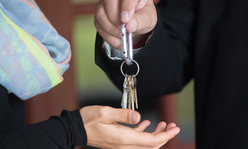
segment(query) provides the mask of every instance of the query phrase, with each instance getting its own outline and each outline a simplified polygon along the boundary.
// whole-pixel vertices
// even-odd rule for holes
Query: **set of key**
[[[135,110],[135,108],[138,109],[138,105],[137,92],[136,87],[137,89],[137,84],[136,77],[139,72],[139,67],[138,63],[134,60],[133,59],[133,46],[132,37],[132,33],[127,33],[125,28],[126,24],[122,24],[121,31],[122,50],[123,58],[124,56],[125,61],[122,63],[120,68],[121,72],[125,77],[123,85],[123,95],[121,103],[122,108],[130,109]],[[124,74],[122,68],[124,63],[125,63],[130,66],[131,64],[132,66],[133,62],[137,65],[137,73],[134,75],[135,74],[131,75]]]
[[[130,109],[135,110],[135,108],[138,109],[137,91],[136,89],[137,85],[136,76],[134,75],[129,75],[125,74],[125,77],[123,85],[123,93],[122,102],[121,104],[122,108]]]

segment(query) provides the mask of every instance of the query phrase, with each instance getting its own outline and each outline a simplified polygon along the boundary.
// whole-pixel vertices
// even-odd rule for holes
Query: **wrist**
[[[134,49],[140,48],[140,47],[144,46],[147,41],[149,37],[152,33],[152,31],[151,31],[147,33],[133,38],[133,45]]]

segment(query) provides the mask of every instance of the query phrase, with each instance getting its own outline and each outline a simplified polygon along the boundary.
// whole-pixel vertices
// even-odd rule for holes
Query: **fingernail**
[[[128,19],[129,15],[127,11],[123,11],[121,14],[121,21],[126,23],[126,22]]]
[[[176,129],[174,133],[176,136],[180,131],[180,129]]]
[[[130,122],[132,123],[136,123],[137,119],[137,115],[136,112],[132,111],[131,111],[129,115]]]
[[[164,131],[167,125],[166,122],[163,127],[163,131]]]
[[[131,32],[135,32],[137,28],[137,24],[136,20],[132,20],[132,22],[131,22],[133,27],[133,31]]]
[[[171,124],[170,128],[176,127],[176,124],[172,123],[174,124]]]

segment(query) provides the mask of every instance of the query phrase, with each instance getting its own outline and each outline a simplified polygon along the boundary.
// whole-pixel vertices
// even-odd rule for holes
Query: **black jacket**
[[[86,145],[87,141],[86,133],[84,127],[79,111],[80,110],[76,110],[71,112],[64,110],[60,116],[52,116],[49,120],[45,121],[39,123],[26,126],[25,118],[25,114],[24,101],[23,101],[13,94],[8,94],[7,90],[2,86],[0,84],[0,149],[67,149],[76,147],[78,145]]]
[[[193,78],[195,81],[195,105],[196,127],[196,149],[248,149],[248,49],[248,0],[242,0],[162,0],[158,5],[158,22],[155,28],[152,36],[140,52],[133,57],[140,64],[140,72],[137,77],[138,95],[138,100],[151,100],[156,99],[160,96],[166,94],[180,91],[189,80]],[[124,78],[120,71],[120,66],[122,61],[113,61],[108,58],[102,46],[102,38],[98,35],[96,41],[96,64],[100,66],[121,90]],[[136,72],[136,68],[134,64],[124,71],[131,74]]]

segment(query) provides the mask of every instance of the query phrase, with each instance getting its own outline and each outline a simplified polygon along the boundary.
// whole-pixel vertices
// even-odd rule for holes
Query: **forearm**
[[[78,145],[86,145],[87,139],[84,127],[81,118],[80,114],[78,110],[71,112],[67,111],[63,111],[60,116],[52,116],[49,120],[35,124],[30,125],[20,129],[5,133],[0,136],[0,148],[6,149],[23,148],[21,149],[30,148],[54,148],[52,149],[60,148],[64,148],[66,149],[73,148]]]

